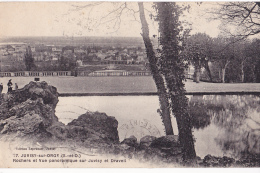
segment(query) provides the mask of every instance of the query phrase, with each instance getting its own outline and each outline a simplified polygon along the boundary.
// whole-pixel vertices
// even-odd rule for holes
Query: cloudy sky
[[[0,2],[0,36],[78,36],[131,36],[136,37],[140,36],[141,30],[141,26],[138,13],[134,12],[138,10],[137,2],[127,2],[127,8],[123,12],[119,20],[116,13],[110,13],[117,8],[119,13],[122,6],[123,7],[122,3],[114,3],[104,2],[101,4],[97,1],[95,2],[46,2]],[[214,4],[210,2],[204,2],[200,5],[193,2],[188,2],[191,6],[190,10],[183,19],[192,24],[192,34],[199,32],[204,32],[215,38],[220,32],[218,28],[220,21],[207,21],[208,14],[205,13],[207,9],[214,8]],[[151,20],[149,20],[149,15],[152,11],[151,4],[146,2],[145,6],[151,34],[157,34],[157,28],[155,23]]]

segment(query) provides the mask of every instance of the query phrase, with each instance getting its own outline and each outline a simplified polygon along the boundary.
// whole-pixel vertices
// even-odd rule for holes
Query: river
[[[254,96],[232,95],[225,96],[208,95],[204,96],[189,96],[189,111],[192,116],[193,130],[193,134],[196,141],[195,144],[195,148],[198,156],[203,157],[209,154],[216,156],[224,156],[237,157],[241,156],[241,153],[247,152],[259,154],[260,142],[260,96]],[[159,106],[158,96],[85,96],[83,97],[60,97],[56,110],[56,115],[59,117],[60,121],[66,124],[80,115],[88,111],[95,111],[104,112],[110,116],[114,116],[118,121],[118,128],[120,141],[127,137],[134,135],[140,140],[140,138],[146,135],[161,136],[165,135],[161,119],[157,110]],[[174,117],[172,119],[172,123],[175,134],[178,134],[177,125]]]

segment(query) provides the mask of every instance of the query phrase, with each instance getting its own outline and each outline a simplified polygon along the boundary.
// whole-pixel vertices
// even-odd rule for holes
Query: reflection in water
[[[213,124],[217,127],[216,131],[217,135],[214,140],[221,149],[225,152],[230,154],[234,157],[239,157],[249,155],[256,155],[260,154],[260,96],[230,95],[223,96],[217,95],[210,95],[208,96],[194,96],[190,98],[189,107],[190,113],[193,117],[192,122],[194,129],[203,129],[209,125]]]
[[[194,129],[194,136],[196,139],[195,147],[197,155],[204,158],[208,153],[215,156],[229,156],[238,157],[250,154],[259,154],[260,136],[260,96],[239,96],[235,95],[221,96],[207,95],[209,96],[189,96],[189,111],[193,118],[192,121]],[[56,108],[56,114],[62,122],[66,124],[80,115],[88,111],[93,111],[105,112],[108,116],[113,116],[117,119],[119,123],[118,127],[119,135],[121,141],[125,138],[134,135],[140,139],[143,135],[153,135],[158,137],[165,134],[161,119],[157,112],[159,105],[159,101],[157,96],[117,96],[113,97],[107,96],[91,96],[87,97],[63,97],[59,98],[59,102]],[[172,118],[173,126],[175,134],[177,134],[177,125],[174,118]],[[130,128],[124,128],[126,124]]]

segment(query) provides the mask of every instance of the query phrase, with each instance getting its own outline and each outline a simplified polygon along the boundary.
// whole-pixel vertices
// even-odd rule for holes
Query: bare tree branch
[[[223,27],[224,26],[232,25],[236,27],[235,34],[231,34],[242,37],[246,37],[260,33],[260,19],[259,21],[260,15],[260,10],[259,3],[255,2],[225,2],[227,3],[223,3],[217,4],[221,7],[220,8],[213,11],[208,12],[214,15],[213,16],[212,19],[218,19],[222,20]],[[228,31],[224,30],[224,31],[229,34],[232,32],[226,32]]]

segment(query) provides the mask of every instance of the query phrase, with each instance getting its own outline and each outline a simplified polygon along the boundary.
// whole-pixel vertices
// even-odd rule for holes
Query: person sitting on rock
[[[8,88],[8,93],[11,92],[12,92],[12,85],[13,85],[11,81],[12,80],[11,78],[7,84]]]
[[[15,83],[15,90],[18,90],[18,85],[19,84]]]

